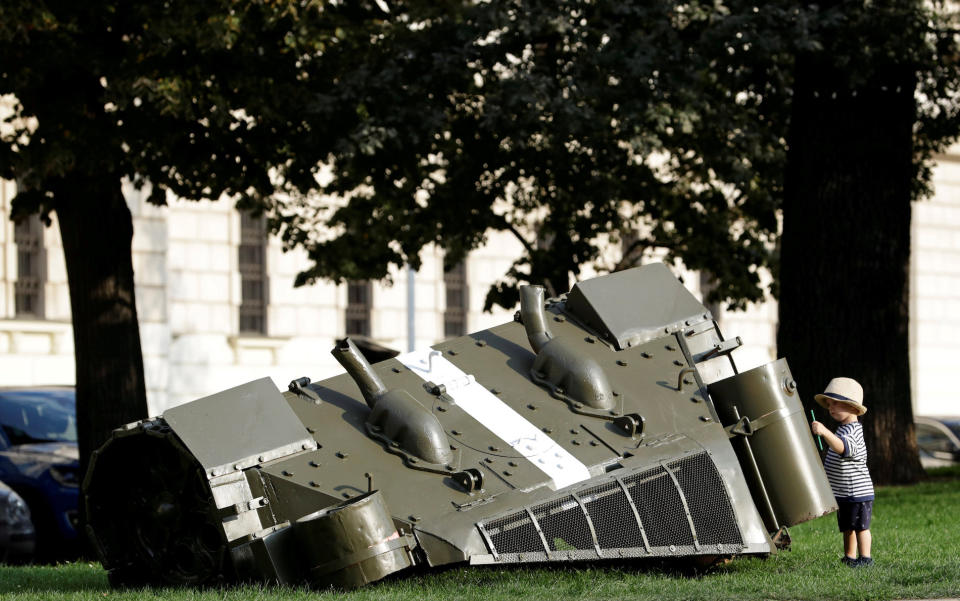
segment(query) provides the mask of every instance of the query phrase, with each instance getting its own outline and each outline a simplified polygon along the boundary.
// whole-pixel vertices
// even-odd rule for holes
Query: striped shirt
[[[867,450],[864,442],[862,425],[858,422],[853,422],[839,426],[835,433],[845,446],[842,454],[838,454],[831,449],[827,452],[825,460],[825,469],[833,492],[838,501],[856,502],[874,500],[874,490],[871,478],[867,468]]]

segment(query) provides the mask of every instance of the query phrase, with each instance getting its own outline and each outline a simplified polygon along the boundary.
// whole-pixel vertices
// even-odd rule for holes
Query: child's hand
[[[822,436],[829,433],[829,429],[821,423],[817,421],[813,421],[811,424],[811,429],[813,434]]]

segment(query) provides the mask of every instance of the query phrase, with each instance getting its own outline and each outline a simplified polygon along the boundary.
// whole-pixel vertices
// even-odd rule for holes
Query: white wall
[[[934,172],[934,197],[914,203],[912,220],[911,289],[911,356],[912,390],[915,413],[922,415],[960,415],[957,384],[953,380],[954,371],[960,368],[960,145],[956,145],[938,159],[938,165]]]

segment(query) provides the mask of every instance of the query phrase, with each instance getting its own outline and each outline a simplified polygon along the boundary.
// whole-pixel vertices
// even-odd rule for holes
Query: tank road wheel
[[[88,531],[109,574],[111,584],[118,587],[152,585],[159,586],[208,585],[223,581],[230,566],[225,537],[215,511],[211,492],[201,467],[168,429],[148,433],[140,430],[115,434],[94,457],[84,488]]]

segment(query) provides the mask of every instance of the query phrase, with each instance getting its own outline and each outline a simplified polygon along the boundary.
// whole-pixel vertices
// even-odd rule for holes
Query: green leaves
[[[105,172],[151,183],[158,203],[168,190],[187,198],[233,197],[243,206],[266,211],[287,247],[303,246],[314,263],[298,280],[384,277],[391,265],[417,264],[424,245],[437,244],[457,260],[496,230],[514,233],[527,250],[490,298],[509,305],[514,285],[529,280],[565,290],[584,264],[612,269],[599,256],[608,234],[639,240],[636,249],[666,249],[667,258],[716,275],[715,299],[735,303],[763,297],[756,269],[774,266],[794,58],[799,53],[821,51],[825,36],[847,40],[835,61],[854,87],[882,57],[918,70],[925,100],[917,127],[917,167],[957,132],[957,35],[937,15],[911,3],[836,3],[821,8],[794,2],[545,2],[538,0],[359,2],[238,1],[139,3],[43,3],[9,0],[0,10],[0,94],[14,94],[40,125],[25,144],[3,136],[0,175],[20,178],[21,190],[52,190],[51,181],[71,171]],[[316,209],[314,195],[327,193],[339,207],[335,212]],[[31,196],[33,209],[55,206],[57,198]],[[342,241],[316,234],[326,226],[341,233]],[[908,37],[917,44],[893,44]]]

